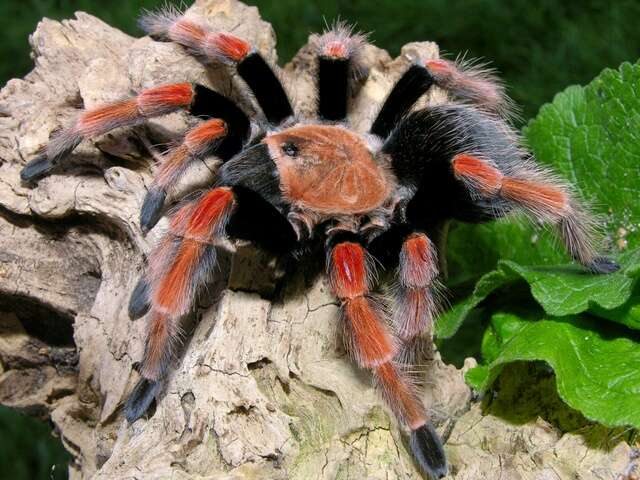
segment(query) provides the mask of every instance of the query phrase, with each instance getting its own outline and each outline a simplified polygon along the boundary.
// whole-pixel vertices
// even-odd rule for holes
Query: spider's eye
[[[297,157],[299,150],[296,144],[295,144],[291,142],[285,142],[287,143],[283,143],[281,147],[283,152],[288,156],[293,157]]]

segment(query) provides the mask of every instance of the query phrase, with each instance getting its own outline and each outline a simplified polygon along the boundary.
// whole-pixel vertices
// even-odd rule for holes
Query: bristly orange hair
[[[174,111],[177,108],[182,108],[187,107],[192,103],[194,94],[192,85],[189,83],[181,83],[162,86],[150,89],[144,91],[137,97],[138,107],[142,115],[146,117],[156,116]]]
[[[162,371],[167,359],[170,357],[172,338],[173,334],[171,325],[172,321],[164,314],[155,311],[150,318],[147,333],[147,340],[144,359],[140,373],[145,378],[152,380],[156,380],[162,375]]]
[[[202,50],[208,32],[206,28],[190,20],[184,19],[183,18],[176,21],[168,28],[168,36],[171,40],[188,48],[197,53],[198,53]]]
[[[504,87],[492,69],[484,65],[471,60],[460,58],[454,62],[446,59],[426,60],[425,65],[435,79],[437,84],[465,101],[471,101],[484,110],[509,118],[517,118],[517,113],[512,101],[506,94]]]
[[[389,361],[393,358],[397,350],[397,346],[394,338],[388,331],[382,322],[380,312],[368,297],[360,296],[346,301],[344,305],[344,321],[348,324],[347,335],[350,343],[349,347],[361,366],[370,368]]]
[[[220,119],[215,118],[206,121],[195,127],[186,134],[183,143],[188,148],[192,155],[198,155],[211,148],[215,141],[220,139],[226,135],[227,131],[226,123]]]
[[[164,156],[163,162],[155,178],[154,183],[161,188],[166,190],[171,185],[184,169],[190,157],[190,153],[185,145],[180,145],[167,152]]]
[[[454,173],[459,179],[470,183],[484,194],[491,195],[495,194],[501,189],[503,176],[500,171],[486,162],[474,156],[466,154],[459,154],[454,157],[452,161]]]
[[[376,367],[375,372],[377,383],[383,394],[398,417],[404,421],[411,430],[415,430],[426,424],[426,413],[422,404],[415,391],[415,389],[408,378],[399,371],[398,367],[391,362],[388,362]]]
[[[175,316],[185,313],[185,305],[190,301],[192,281],[193,275],[198,265],[202,250],[206,246],[191,239],[185,239],[180,246],[170,268],[160,280],[155,289],[154,303],[158,309],[167,314]]]
[[[216,58],[225,61],[239,62],[247,56],[251,50],[251,45],[238,37],[227,33],[219,32],[221,33],[211,33],[206,37],[204,51],[207,56],[211,58]]]
[[[214,234],[215,227],[223,224],[225,219],[229,213],[234,201],[234,196],[232,190],[226,187],[221,187],[213,190],[204,195],[197,203],[186,226],[185,236],[188,238],[194,238],[206,242],[211,235]]]
[[[400,280],[403,285],[411,287],[423,287],[427,286],[434,280],[438,273],[437,262],[435,248],[427,236],[423,233],[413,233],[404,242],[400,254]]]
[[[339,58],[348,58],[348,50],[346,45],[342,42],[336,41],[332,41],[334,42],[329,43],[324,47],[323,54],[328,57]]]
[[[516,201],[533,210],[537,210],[550,213],[560,218],[566,215],[570,209],[570,205],[567,194],[559,188],[550,185],[546,185],[536,182],[505,177],[502,184],[501,195],[508,199]]]
[[[172,345],[178,334],[178,321],[190,308],[203,274],[212,267],[215,261],[215,252],[209,244],[222,234],[235,200],[231,188],[222,187],[214,189],[182,207],[175,213],[169,232],[155,250],[149,260],[148,277],[152,315],[150,319],[147,348],[142,373],[148,379],[157,379],[164,369],[173,350]]]
[[[368,275],[367,268],[366,253],[362,246],[356,243],[346,242],[335,246],[331,253],[330,270],[330,280],[332,288],[337,296],[341,298],[353,298],[362,295],[368,291]]]
[[[134,98],[98,107],[84,112],[78,119],[76,127],[80,134],[86,137],[90,137],[100,135],[120,126],[126,126],[138,120],[142,117],[139,111],[136,99]]]

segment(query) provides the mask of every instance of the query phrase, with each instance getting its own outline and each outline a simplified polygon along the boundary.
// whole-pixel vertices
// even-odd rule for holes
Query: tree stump
[[[116,100],[157,84],[195,80],[230,96],[251,113],[256,107],[240,92],[238,80],[223,66],[204,67],[176,45],[133,38],[80,11],[73,20],[59,22],[43,19],[30,39],[36,68],[22,80],[11,80],[0,93],[0,403],[52,421],[72,459],[70,478],[291,479],[422,479],[407,450],[406,441],[393,418],[371,386],[370,376],[350,362],[337,338],[338,308],[315,262],[307,261],[285,273],[279,261],[245,244],[229,244],[222,257],[219,275],[186,321],[184,346],[152,415],[128,426],[120,407],[139,377],[135,368],[143,353],[144,319],[133,322],[127,316],[128,297],[144,268],[144,259],[167,224],[163,222],[144,237],[138,225],[139,210],[156,165],[150,145],[176,140],[192,120],[182,114],[173,114],[138,128],[117,130],[93,141],[84,141],[62,168],[33,186],[20,183],[19,169],[47,143],[51,132],[68,124],[80,108]],[[452,479],[613,479],[629,467],[630,447],[613,432],[593,424],[564,435],[557,426],[535,415],[516,425],[474,400],[460,369],[445,365],[434,351],[425,371],[425,401],[447,443]],[[364,132],[392,84],[414,58],[436,58],[439,50],[433,42],[407,44],[395,60],[379,48],[367,46],[364,57],[368,75],[354,92],[350,121]],[[188,12],[209,22],[213,28],[229,30],[251,41],[273,64],[277,61],[273,28],[260,18],[258,11],[235,0],[198,0]],[[280,73],[299,113],[309,115],[313,109],[314,55],[307,44]],[[217,163],[211,157],[195,167],[181,187],[185,191],[210,183]],[[435,89],[421,104],[444,101],[444,93]]]

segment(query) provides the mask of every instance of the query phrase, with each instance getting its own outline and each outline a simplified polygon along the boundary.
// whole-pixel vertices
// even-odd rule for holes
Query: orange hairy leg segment
[[[336,245],[331,252],[331,259],[330,280],[335,294],[340,298],[352,298],[363,295],[368,292],[368,276],[366,260],[366,253],[363,247],[356,243],[350,242],[347,242]]]
[[[398,402],[393,407],[410,429],[415,430],[426,424],[426,414],[423,406],[416,394],[413,387],[400,373],[397,366],[390,362],[379,365],[374,369],[374,373],[385,395],[393,401]]]
[[[245,41],[233,35],[226,33],[214,33],[206,37],[206,48],[214,50],[224,57],[229,59],[235,62],[239,62],[247,56],[251,50],[251,45]]]
[[[142,92],[137,98],[138,105],[141,112],[144,116],[153,116],[163,114],[176,109],[188,107],[192,102],[194,98],[194,92],[192,84],[188,83],[180,83],[178,84],[167,85],[149,89]]]
[[[211,147],[212,142],[222,138],[227,132],[227,126],[224,120],[215,118],[203,122],[189,131],[185,136],[183,144],[184,143],[192,154],[197,154]]]
[[[215,226],[223,222],[224,217],[228,214],[234,200],[234,195],[231,189],[227,187],[221,187],[213,190],[204,195],[197,203],[192,212],[186,228],[186,232],[187,236],[204,237],[211,235]]]
[[[495,194],[499,191],[502,184],[503,175],[498,169],[490,165],[486,162],[472,155],[464,154],[458,154],[452,159],[453,171],[457,178],[471,182],[475,186],[483,193],[491,195]]]
[[[171,319],[165,314],[160,313],[156,311],[150,318],[147,333],[147,340],[144,361],[141,370],[142,377],[152,380],[156,380],[161,376],[163,365],[167,357],[168,345],[172,342]]]
[[[501,195],[505,198],[519,203],[532,209],[547,212],[560,217],[566,214],[569,208],[569,199],[567,194],[561,189],[555,186],[533,181],[523,180],[506,177],[503,181]]]
[[[343,306],[345,321],[348,325],[348,330],[352,336],[351,343],[351,348],[356,359],[361,366],[369,368],[391,360],[397,351],[395,340],[390,334],[381,319],[379,310],[373,305],[372,300],[363,296],[350,298],[345,301]]]
[[[184,305],[190,301],[191,283],[193,275],[198,265],[201,253],[205,245],[194,240],[189,239],[185,239],[180,246],[175,259],[167,272],[162,278],[156,290],[155,297],[155,305],[160,309],[170,314],[175,314],[185,310]]]

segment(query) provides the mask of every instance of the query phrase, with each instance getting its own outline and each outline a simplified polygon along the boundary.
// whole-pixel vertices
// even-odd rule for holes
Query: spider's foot
[[[53,169],[54,165],[47,157],[46,155],[41,155],[27,163],[20,173],[21,180],[25,182],[29,182],[40,179],[48,174]]]
[[[129,396],[124,407],[125,418],[129,424],[133,423],[145,414],[158,393],[159,393],[163,384],[159,381],[153,381],[143,378],[136,385],[134,389]]]
[[[140,225],[142,230],[145,234],[154,227],[161,217],[163,208],[167,195],[164,190],[151,188],[148,192],[145,198],[141,209],[140,218]]]
[[[599,274],[606,274],[613,273],[619,270],[620,266],[617,262],[610,258],[605,256],[601,256],[595,258],[587,267],[591,272]]]
[[[149,285],[144,276],[142,276],[136,285],[131,295],[128,307],[128,313],[131,320],[137,320],[146,314],[150,308],[149,297]]]
[[[446,455],[441,441],[437,433],[429,424],[426,424],[411,432],[410,445],[414,456],[423,471],[432,479],[439,479],[446,476],[448,469]]]

